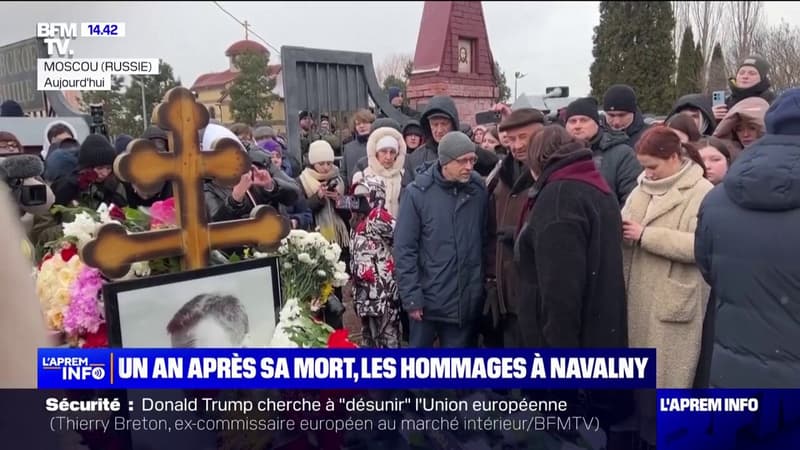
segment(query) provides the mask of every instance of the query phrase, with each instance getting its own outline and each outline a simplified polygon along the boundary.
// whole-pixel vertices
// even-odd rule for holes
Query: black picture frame
[[[245,261],[214,266],[206,268],[175,273],[127,280],[108,283],[103,286],[103,297],[105,305],[105,316],[108,333],[109,348],[121,348],[125,346],[122,337],[122,325],[120,315],[120,295],[128,292],[202,279],[224,275],[231,275],[255,269],[265,269],[265,276],[267,276],[266,269],[268,269],[272,288],[272,295],[275,323],[276,327],[279,320],[279,314],[283,303],[282,301],[278,257],[265,257]]]

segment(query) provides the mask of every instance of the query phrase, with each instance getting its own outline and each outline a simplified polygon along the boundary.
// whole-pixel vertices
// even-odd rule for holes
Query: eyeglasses
[[[468,157],[464,158],[460,158],[453,161],[457,162],[459,165],[464,166],[469,165],[474,166],[477,162],[477,157]]]

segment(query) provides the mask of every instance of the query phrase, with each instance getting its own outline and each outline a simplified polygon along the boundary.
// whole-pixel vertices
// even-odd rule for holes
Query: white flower
[[[327,275],[327,273],[323,270],[317,270],[317,275],[321,277],[326,277]]]
[[[328,248],[324,249],[323,253],[324,259],[332,263],[335,263],[338,259],[338,258],[333,248]]]
[[[62,225],[64,237],[70,236],[76,238],[78,241],[78,246],[81,247],[93,238],[96,233],[99,224],[88,214],[83,212],[77,214],[74,221]]]
[[[344,262],[340,261],[337,261],[334,267],[336,271],[339,272],[343,273],[346,272],[346,265]]]
[[[282,245],[281,247],[280,245],[279,251],[278,249],[279,254],[284,255],[288,254],[289,251],[288,246],[284,245]]]
[[[290,269],[294,266],[291,263],[287,262],[282,264],[285,269]]]
[[[346,285],[348,280],[349,280],[349,276],[345,273],[341,272],[336,272],[334,275],[334,279],[332,283],[333,286],[338,287],[342,287]]]
[[[288,335],[284,329],[285,325],[281,320],[276,328],[273,335],[269,345],[270,348],[298,348],[299,346],[293,342],[291,340]]]
[[[137,262],[132,265],[132,269],[134,274],[138,277],[148,277],[151,273],[151,269],[147,261],[143,261],[141,262]]]
[[[260,252],[258,251],[254,251],[253,254],[253,258],[265,258],[271,256],[267,253]]]
[[[296,238],[303,238],[309,235],[307,231],[299,229],[294,229],[289,232],[288,237],[290,240]]]
[[[280,312],[279,317],[280,322],[290,322],[297,318],[300,314],[300,310],[297,298],[291,298],[287,300]]]
[[[312,260],[309,254],[304,252],[297,254],[297,259],[302,263],[308,264],[312,264]]]

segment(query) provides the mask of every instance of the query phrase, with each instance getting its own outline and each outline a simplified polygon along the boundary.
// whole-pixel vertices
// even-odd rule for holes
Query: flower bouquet
[[[147,210],[126,208],[122,209],[114,205],[101,204],[96,210],[80,207],[75,208],[55,207],[56,212],[67,213],[73,220],[62,225],[62,236],[44,245],[44,254],[35,273],[37,293],[50,331],[64,336],[68,345],[75,347],[104,347],[108,346],[102,292],[102,287],[107,281],[98,270],[87,266],[80,260],[79,249],[96,236],[101,226],[108,223],[119,223],[132,232],[145,231],[152,228],[170,226],[169,211],[171,206],[174,225],[174,205],[169,201],[155,203],[151,209],[158,212],[159,216],[150,216]],[[145,277],[155,273],[165,273],[180,269],[176,258],[172,260],[136,262],[124,278]]]
[[[323,308],[336,287],[344,286],[349,278],[345,271],[347,266],[340,261],[341,249],[337,244],[328,242],[320,233],[311,233],[301,230],[292,230],[282,242],[278,252],[283,296],[286,300],[280,313],[279,322],[270,345],[277,347],[325,348],[334,329],[314,317]]]

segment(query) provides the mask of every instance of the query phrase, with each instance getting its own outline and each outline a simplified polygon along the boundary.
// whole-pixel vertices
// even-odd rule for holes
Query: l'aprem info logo
[[[125,37],[125,23],[37,23],[36,36],[42,38],[47,47],[49,58],[38,58],[37,63],[37,90],[42,91],[76,90],[80,91],[91,90],[107,91],[111,89],[111,75],[157,75],[159,71],[159,58],[74,58],[74,50],[69,47],[72,41],[79,38],[104,37]]]
[[[81,381],[90,380],[103,380],[106,374],[106,363],[89,363],[89,359],[84,357],[43,357],[41,362],[43,370],[60,370],[62,381],[73,380],[77,380]]]

